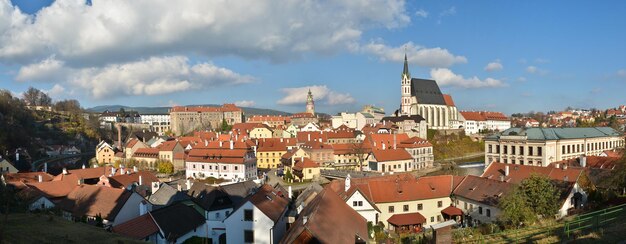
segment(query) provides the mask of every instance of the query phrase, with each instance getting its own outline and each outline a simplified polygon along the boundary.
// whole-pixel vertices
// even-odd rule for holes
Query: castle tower
[[[411,76],[408,67],[408,63],[406,54],[405,53],[404,64],[404,68],[401,77],[401,114],[404,115],[410,115],[411,113]]]
[[[306,113],[315,114],[315,109],[313,96],[309,88],[307,99],[306,108]]]

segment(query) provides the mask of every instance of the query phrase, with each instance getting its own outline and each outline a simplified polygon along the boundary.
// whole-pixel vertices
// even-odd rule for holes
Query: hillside
[[[119,105],[105,105],[101,106],[97,106],[92,108],[87,109],[87,111],[92,112],[101,113],[107,110],[110,111],[118,111],[122,108],[127,111],[136,111],[142,114],[167,114],[170,107],[135,107]],[[254,115],[291,115],[291,113],[270,109],[255,108],[245,107],[241,107],[247,116]],[[202,105],[188,105],[191,106],[199,106],[218,107],[222,105],[208,104]]]

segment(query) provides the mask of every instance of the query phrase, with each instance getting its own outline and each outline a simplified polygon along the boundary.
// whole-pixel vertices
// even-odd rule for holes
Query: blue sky
[[[242,105],[295,112],[304,111],[305,92],[311,87],[316,97],[317,111],[324,112],[357,111],[365,104],[383,106],[389,114],[398,107],[403,54],[408,52],[412,77],[436,79],[444,92],[452,95],[458,107],[465,110],[494,110],[506,113],[557,110],[570,106],[585,108],[606,108],[625,104],[626,76],[626,16],[622,11],[626,6],[624,1],[591,2],[584,1],[417,1],[379,0],[316,2],[294,1],[235,1],[224,3],[205,1],[188,2],[111,0],[91,2],[90,7],[81,1],[0,0],[0,87],[18,94],[30,86],[48,91],[54,99],[76,98],[86,107],[109,104],[136,106],[160,106],[235,102]]]

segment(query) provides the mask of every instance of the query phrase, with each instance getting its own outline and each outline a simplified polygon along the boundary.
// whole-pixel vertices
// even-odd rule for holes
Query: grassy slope
[[[6,236],[3,243],[146,243],[125,238],[116,234],[108,232],[100,228],[82,223],[77,223],[71,222],[56,216],[31,214],[9,214],[8,225],[4,221],[4,215],[0,216],[0,223],[5,229]]]

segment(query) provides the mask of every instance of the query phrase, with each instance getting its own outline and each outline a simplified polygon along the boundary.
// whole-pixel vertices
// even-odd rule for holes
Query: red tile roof
[[[149,214],[145,214],[116,226],[112,227],[112,232],[120,234],[124,236],[129,237],[135,239],[144,239],[151,235],[159,232],[159,229],[157,225]]]
[[[453,206],[449,206],[447,207],[440,212],[443,213],[449,216],[462,216],[464,215],[461,209],[457,208]]]
[[[78,217],[85,216],[95,216],[100,215],[103,219],[114,220],[121,208],[130,197],[131,193],[123,189],[112,188],[103,186],[91,185],[81,185],[75,187],[59,204],[62,209],[69,212]]]
[[[399,142],[405,141],[409,139],[409,137],[406,133],[402,133],[400,134],[370,134],[366,136],[365,142],[367,142],[372,148],[383,149],[383,145],[388,149],[392,149],[394,145],[394,136],[395,138],[396,147],[401,143]]]
[[[266,185],[261,186],[256,193],[250,196],[248,200],[254,205],[268,217],[276,223],[280,218],[288,206],[289,201],[286,199],[278,195],[278,191],[269,185],[265,184]]]
[[[426,219],[423,215],[418,212],[415,213],[397,214],[392,215],[387,221],[389,223],[395,226],[402,226],[418,224],[422,224],[426,223]]]
[[[491,206],[497,206],[500,198],[501,197],[514,189],[515,185],[509,182],[469,175],[468,174],[461,182],[457,188],[453,192],[455,196],[459,196],[468,199]]]
[[[401,143],[396,146],[399,148],[417,148],[428,147],[432,147],[432,145],[428,140],[417,137],[412,137],[408,139],[400,142]]]
[[[451,106],[455,106],[454,102],[452,98],[449,94],[443,94],[444,101],[446,105]]]
[[[143,177],[142,178],[142,185],[145,186],[151,187],[152,182],[160,182],[158,178],[152,172],[148,171],[140,171],[136,172],[132,172],[131,174],[120,174],[110,177],[109,176],[109,180],[111,187],[120,188],[125,188],[136,182],[138,185],[139,181],[139,176]]]
[[[377,161],[378,162],[396,161],[401,160],[412,160],[412,156],[404,149],[402,148],[399,148],[395,149],[376,149],[372,150],[372,154]]]
[[[159,148],[139,148],[134,152],[133,157],[150,158],[158,158],[159,152],[160,151]]]
[[[554,180],[573,182],[576,182],[583,171],[581,168],[569,167],[565,170],[564,167],[556,168],[552,166],[545,167],[537,166],[521,165],[507,164],[496,162],[492,162],[485,170],[481,177],[499,180],[501,176],[504,176],[504,180],[511,183],[517,184],[521,183],[524,179],[528,178],[533,174],[542,175]],[[509,175],[505,177],[505,167],[509,166]]]
[[[319,163],[308,158],[302,158],[304,159],[302,163],[302,160],[299,158],[297,158],[293,161],[295,161],[294,170],[301,170],[307,168],[316,168],[320,167]]]
[[[166,141],[162,143],[157,147],[159,150],[160,151],[172,151],[177,147],[175,146],[179,145],[178,141],[174,140],[169,140],[171,141]]]
[[[510,120],[507,116],[500,112],[480,111],[460,111],[461,115],[467,120],[480,121],[493,120],[504,121],[508,121]]]
[[[299,143],[304,143],[310,141],[318,141],[318,143],[321,138],[323,142],[327,142],[328,136],[328,134],[320,131],[321,132],[297,132],[296,138]]]

